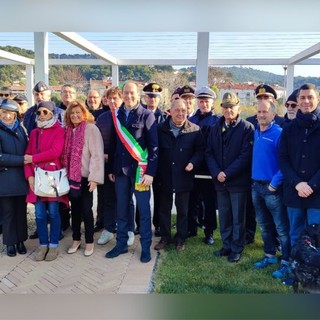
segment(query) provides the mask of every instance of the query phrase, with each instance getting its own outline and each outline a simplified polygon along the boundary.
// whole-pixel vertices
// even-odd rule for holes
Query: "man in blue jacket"
[[[265,257],[260,261],[255,263],[254,267],[260,269],[277,263],[276,253],[278,244],[277,235],[280,241],[282,252],[281,267],[272,273],[273,278],[284,279],[291,271],[289,259],[290,254],[289,224],[282,198],[282,186],[283,178],[278,163],[278,148],[282,128],[274,122],[276,107],[273,102],[266,100],[259,100],[257,107],[257,116],[258,124],[254,136],[253,156],[252,165],[252,177],[253,181],[252,188],[252,199],[256,214],[257,223],[260,225],[264,248]],[[273,231],[275,226],[277,233]]]
[[[254,128],[253,125],[240,117],[240,106],[238,97],[233,92],[228,92],[224,94],[221,105],[222,109],[222,116],[212,128],[208,140],[205,155],[208,167],[214,183],[217,193],[220,229],[223,247],[214,254],[220,257],[227,256],[230,263],[239,262],[244,247],[245,235],[245,217],[247,197],[247,193],[250,187],[250,175],[252,155],[252,148]]]
[[[286,126],[283,129],[280,141],[279,152],[279,165],[284,177],[284,203],[287,207],[288,216],[290,225],[290,233],[291,245],[294,246],[302,229],[307,225],[320,224],[320,123],[319,91],[315,85],[311,84],[305,84],[298,89],[297,100],[299,107],[295,118]]]
[[[112,113],[113,121],[116,131],[116,149],[114,154],[109,154],[110,160],[110,167],[113,163],[113,172],[108,175],[115,182],[115,186],[117,202],[117,223],[118,225],[116,246],[110,251],[106,253],[106,258],[114,258],[120,255],[128,252],[128,235],[130,218],[130,202],[134,191],[140,214],[140,241],[142,250],[140,260],[145,263],[151,260],[150,248],[152,239],[151,222],[150,197],[150,187],[157,170],[158,154],[158,141],[156,124],[154,114],[150,111],[144,108],[139,102],[138,86],[133,82],[129,81],[123,87],[123,103],[120,108]]]
[[[217,196],[204,158],[200,167],[197,171],[193,189],[190,194],[188,218],[189,218],[189,223],[188,227],[189,231],[189,236],[196,235],[198,223],[201,223],[201,218],[203,219],[205,237],[204,242],[209,245],[214,244],[213,233],[217,226],[216,210],[217,208],[216,201]],[[217,94],[208,87],[203,86],[195,91],[198,108],[195,114],[189,118],[190,122],[197,124],[200,128],[206,144],[212,126],[218,121],[219,117],[214,114],[214,102]],[[199,217],[199,212],[205,215],[203,217]],[[197,209],[203,205],[204,210]],[[210,179],[206,178],[209,176]]]

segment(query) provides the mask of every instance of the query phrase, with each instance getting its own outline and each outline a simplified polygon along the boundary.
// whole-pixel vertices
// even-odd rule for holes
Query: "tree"
[[[209,67],[208,72],[208,81],[209,85],[214,85],[220,83],[232,81],[232,74],[220,68],[214,67]]]
[[[188,75],[186,73],[178,72],[174,73],[172,72],[167,71],[163,72],[160,72],[153,74],[151,81],[154,82],[158,83],[163,89],[162,98],[164,108],[168,108],[170,104],[170,101],[171,95],[177,87],[181,87],[189,83],[188,79]]]

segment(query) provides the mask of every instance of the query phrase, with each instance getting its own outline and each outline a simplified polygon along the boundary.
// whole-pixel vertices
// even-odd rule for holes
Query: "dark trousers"
[[[93,204],[93,192],[89,192],[88,182],[88,178],[82,178],[81,185],[81,193],[80,197],[76,198],[70,198],[71,204],[72,227],[73,231],[73,240],[77,241],[81,241],[81,222],[84,221],[85,231],[85,239],[86,243],[93,243],[94,241],[93,234],[94,236],[94,221],[92,208]]]
[[[135,181],[133,180],[135,179],[122,174],[117,176],[115,182],[115,187],[117,202],[117,241],[117,246],[126,247],[128,238],[128,231],[133,231],[130,230],[133,219],[131,207],[132,198],[133,192],[136,199],[136,203],[140,213],[140,241],[142,250],[150,250],[151,243],[152,239],[151,222],[150,197],[150,190],[146,191],[140,191],[134,190]]]
[[[188,233],[188,208],[190,192],[182,192],[180,193],[175,193],[175,204],[177,211],[177,221],[176,226],[177,232],[175,236],[175,242],[178,243],[184,242],[187,237]],[[173,192],[168,192],[160,191],[159,195],[160,205],[159,209],[160,223],[160,230],[161,238],[169,242],[171,241],[171,213],[173,202]]]
[[[115,183],[109,180],[108,176],[105,176],[105,178],[103,188],[104,195],[103,198],[103,203],[104,229],[107,230],[112,233],[115,231],[116,227],[116,198],[115,187]],[[97,221],[98,223],[98,218]]]
[[[214,230],[217,229],[217,220],[216,216],[217,202],[217,197],[215,189],[213,183],[211,179],[194,179],[194,187],[190,195],[188,215],[189,232],[196,232],[197,228],[198,208],[200,201],[202,201],[204,206],[204,217],[205,235],[208,236],[212,235]]]
[[[65,203],[61,202],[59,202],[59,210],[60,214],[61,226],[62,231],[66,230],[70,225],[70,209]]]
[[[152,185],[153,197],[153,205],[154,203],[153,210],[153,215],[152,222],[155,228],[158,228],[160,224],[159,220],[159,187],[157,183],[153,183]],[[139,217],[139,211],[136,207],[135,220],[137,228],[140,228]]]
[[[27,229],[27,211],[26,196],[11,196],[6,197],[0,197],[0,206],[2,215],[3,237],[3,243],[6,245],[14,245],[20,242],[24,242],[28,238]]]
[[[244,250],[245,230],[245,217],[247,197],[247,192],[230,192],[226,190],[222,191],[218,191],[217,194],[219,215],[220,231],[223,244],[223,247],[228,250],[231,249],[232,252],[236,253],[240,253]]]
[[[247,197],[246,216],[246,234],[245,236],[246,240],[250,242],[254,240],[256,231],[256,224],[257,226],[256,220],[256,216],[254,206],[252,202],[251,190],[247,192]]]

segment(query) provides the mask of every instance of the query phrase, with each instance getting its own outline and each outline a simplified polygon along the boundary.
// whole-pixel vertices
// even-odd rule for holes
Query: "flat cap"
[[[18,112],[19,110],[19,106],[16,101],[15,101],[11,99],[5,99],[1,101],[1,103],[0,108],[6,110],[14,112]]]

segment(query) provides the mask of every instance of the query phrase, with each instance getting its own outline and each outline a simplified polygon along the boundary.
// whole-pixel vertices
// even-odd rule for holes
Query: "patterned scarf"
[[[79,189],[81,185],[81,164],[82,154],[84,143],[84,135],[87,122],[83,121],[75,128],[70,124],[66,129],[66,134],[64,148],[61,159],[63,166],[67,169],[67,173],[70,185],[70,188]]]

